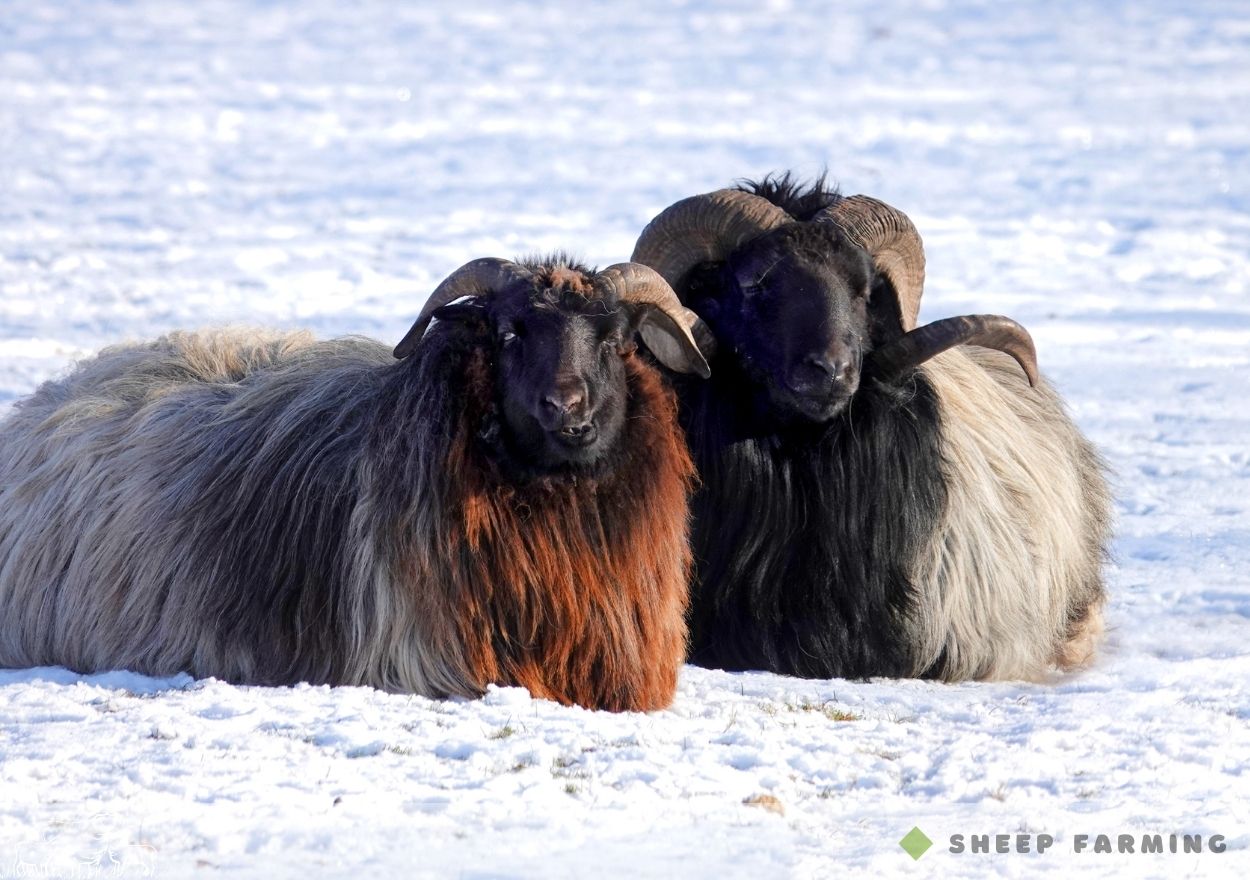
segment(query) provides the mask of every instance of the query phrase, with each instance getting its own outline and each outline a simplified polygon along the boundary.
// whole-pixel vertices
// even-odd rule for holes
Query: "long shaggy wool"
[[[124,668],[158,676],[183,671],[242,683],[281,684],[300,682],[365,685],[430,696],[479,695],[489,683],[526,686],[537,696],[611,710],[651,710],[669,704],[686,647],[687,503],[693,472],[676,419],[674,401],[652,368],[633,358],[627,364],[630,417],[612,461],[592,472],[514,482],[483,438],[498,431],[485,329],[439,323],[415,356],[397,363],[378,342],[350,338],[318,343],[305,334],[269,335],[248,330],[169,335],[153,343],[107,349],[63,379],[46,384],[0,423],[0,666],[63,665],[80,672]]]
[[[1038,679],[1056,666],[1070,667],[1090,660],[1101,625],[1103,551],[1110,533],[1110,501],[1100,457],[1078,431],[1049,384],[1031,389],[1010,357],[970,346],[930,360],[902,389],[866,382],[844,413],[827,426],[777,431],[767,419],[760,421],[739,394],[731,362],[719,360],[709,383],[683,382],[683,419],[703,481],[694,501],[696,571],[691,615],[693,663],[731,669],[767,669],[806,677],[921,676],[946,679]]]
[[[916,583],[921,589],[907,625],[916,648],[916,666],[946,679],[1039,679],[1054,667],[1069,668],[1091,661],[1102,626],[1102,610],[1106,595],[1101,573],[1111,532],[1112,502],[1101,457],[1077,428],[1053,388],[1045,380],[1033,389],[1009,355],[983,348],[967,347],[940,354],[923,369],[941,404],[943,461],[948,497],[936,530],[917,561]]]

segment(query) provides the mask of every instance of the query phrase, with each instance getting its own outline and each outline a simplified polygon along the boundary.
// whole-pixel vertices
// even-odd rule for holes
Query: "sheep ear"
[[[654,356],[667,367],[677,372],[695,374],[706,379],[711,375],[707,360],[714,352],[714,340],[704,323],[692,312],[685,310],[692,322],[688,332],[669,313],[655,306],[643,305],[636,314],[636,328],[644,343]]]
[[[394,350],[394,357],[402,360],[415,352],[418,345],[434,321],[465,321],[479,319],[485,316],[486,308],[479,298],[470,296],[463,296],[418,319]]]

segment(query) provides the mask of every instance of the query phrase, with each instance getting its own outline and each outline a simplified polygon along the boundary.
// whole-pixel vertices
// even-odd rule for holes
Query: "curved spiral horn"
[[[529,278],[529,272],[514,262],[498,258],[481,258],[466,263],[442,281],[430,296],[414,324],[393,352],[395,358],[402,359],[411,355],[422,338],[436,310],[460,297],[486,295],[515,280]]]
[[[871,353],[869,359],[874,370],[880,378],[889,380],[900,376],[940,353],[958,345],[976,345],[1005,352],[1017,361],[1025,373],[1031,386],[1036,386],[1039,379],[1035,348],[1031,336],[1024,327],[1012,319],[998,315],[969,315],[942,319],[914,329]]]
[[[902,329],[905,333],[916,328],[925,276],[925,257],[920,236],[911,220],[902,212],[876,199],[861,194],[845,198],[814,216],[812,221],[836,223],[849,240],[869,253],[878,271],[887,278],[897,295],[897,318]]]
[[[621,301],[655,307],[644,314],[638,330],[651,352],[665,365],[682,372],[693,372],[704,378],[710,377],[710,367],[694,335],[703,323],[694,312],[684,307],[673,290],[660,273],[650,267],[634,262],[613,264],[596,274],[593,284],[603,293],[613,292]]]
[[[670,286],[676,289],[690,269],[701,262],[725,259],[739,245],[791,220],[784,210],[761,197],[730,188],[680,200],[656,216],[641,232],[630,261],[643,264],[656,270]]]

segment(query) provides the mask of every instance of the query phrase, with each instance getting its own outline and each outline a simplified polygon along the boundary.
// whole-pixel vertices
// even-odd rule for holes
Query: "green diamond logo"
[[[934,844],[918,827],[913,827],[899,842],[900,847],[916,861]]]

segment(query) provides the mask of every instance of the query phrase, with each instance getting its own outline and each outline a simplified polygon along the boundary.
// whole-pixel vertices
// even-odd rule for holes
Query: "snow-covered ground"
[[[1034,331],[1043,365],[1115,468],[1119,502],[1108,650],[1094,670],[1044,685],[810,681],[685,669],[673,709],[648,715],[601,715],[498,689],[480,701],[440,703],[358,689],[265,689],[116,673],[85,678],[60,670],[0,671],[0,876],[104,876],[121,858],[134,876],[300,878],[316,876],[1012,876],[1073,872],[1167,877],[1250,876],[1250,114],[1250,6],[1217,0],[1112,2],[931,0],[562,2],[0,3],[0,411],[76,358],[109,342],[226,320],[399,338],[436,280],[469,258],[568,247],[600,265],[627,257],[640,226],[671,200],[774,169],[829,170],[847,191],[873,193],[908,211],[924,234],[930,262],[925,315],[992,310],[1014,314]],[[1073,853],[1076,834],[1224,834],[1227,852],[1154,856]],[[1057,842],[1045,855],[949,853],[950,834],[1051,833]],[[916,824],[938,844],[916,863],[896,843]]]

